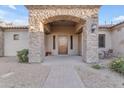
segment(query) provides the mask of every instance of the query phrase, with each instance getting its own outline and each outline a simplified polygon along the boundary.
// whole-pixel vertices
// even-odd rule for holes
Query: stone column
[[[30,63],[37,62],[43,62],[45,54],[45,52],[44,48],[45,50],[44,45],[44,26],[36,16],[30,16],[29,23],[29,61]]]
[[[4,56],[4,36],[3,31],[0,27],[0,56]]]
[[[98,18],[96,17],[90,17],[88,18],[87,19],[85,25],[83,29],[83,44],[84,42],[83,47],[83,58],[85,62],[90,63],[98,62]],[[95,30],[92,29],[95,28]]]

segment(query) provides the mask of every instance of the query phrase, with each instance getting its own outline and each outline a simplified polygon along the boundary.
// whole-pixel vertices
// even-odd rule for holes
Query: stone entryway
[[[98,62],[98,12],[100,7],[99,5],[91,6],[93,5],[86,6],[88,5],[81,5],[77,6],[73,5],[68,5],[58,6],[60,5],[54,6],[50,5],[32,6],[27,6],[29,5],[25,6],[28,8],[29,12],[29,61],[30,63],[35,62],[40,62],[44,61],[45,54],[46,52],[46,48],[48,45],[47,46],[45,45],[46,41],[45,35],[46,33],[49,34],[53,31],[53,26],[58,25],[58,23],[63,23],[60,25],[67,26],[67,24],[72,26],[74,31],[72,32],[77,34],[77,33],[81,32],[80,35],[81,35],[80,42],[81,43],[79,49],[80,47],[79,51],[84,61],[88,63]],[[49,48],[50,52],[53,52],[54,49],[53,48]],[[67,32],[63,33],[67,35]],[[73,52],[76,52],[75,49]],[[73,53],[71,52],[70,52],[71,55]],[[55,35],[57,33],[56,31]],[[52,38],[49,39],[52,40]],[[76,49],[77,51],[79,50],[77,49]],[[50,42],[52,42],[51,40]],[[56,23],[57,21],[57,24]]]

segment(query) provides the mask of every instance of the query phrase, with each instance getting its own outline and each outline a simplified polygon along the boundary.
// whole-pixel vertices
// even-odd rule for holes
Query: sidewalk
[[[53,66],[52,65],[51,70],[47,79],[45,82],[43,87],[48,88],[80,88],[84,87],[84,85],[81,80],[79,76],[73,67],[74,66],[71,66],[67,64],[63,65],[65,64],[61,64],[59,65]]]

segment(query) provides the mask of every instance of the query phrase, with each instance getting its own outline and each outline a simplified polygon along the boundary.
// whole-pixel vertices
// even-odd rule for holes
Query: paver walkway
[[[65,60],[64,59],[62,60],[63,62],[52,60],[55,61],[51,63],[55,65],[50,65],[51,67],[51,71],[49,73],[48,77],[45,82],[43,87],[50,88],[77,88],[84,87],[84,85],[79,76],[75,68],[74,67],[74,63],[72,62],[73,64],[70,65],[69,62],[74,61],[73,59],[68,60],[66,60],[70,58],[65,59],[67,58],[65,57],[64,56]],[[59,57],[62,58],[64,57]],[[59,60],[61,60],[60,58]]]

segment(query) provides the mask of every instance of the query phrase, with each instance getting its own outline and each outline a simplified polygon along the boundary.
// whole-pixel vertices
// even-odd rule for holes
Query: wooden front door
[[[67,36],[59,36],[58,42],[59,40],[58,45],[58,52],[61,56],[62,55],[68,54],[68,40]]]

